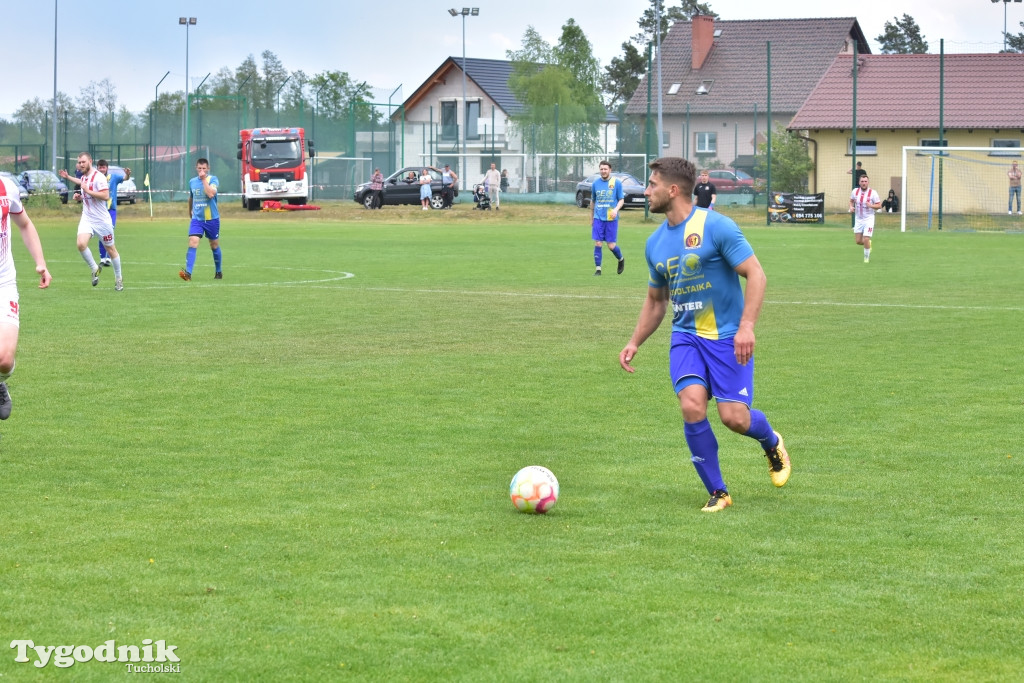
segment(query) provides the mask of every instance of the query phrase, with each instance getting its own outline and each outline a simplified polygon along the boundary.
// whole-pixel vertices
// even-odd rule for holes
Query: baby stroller
[[[491,210],[491,204],[489,196],[485,189],[483,184],[478,184],[474,187],[473,198],[476,204],[475,209],[484,210]]]

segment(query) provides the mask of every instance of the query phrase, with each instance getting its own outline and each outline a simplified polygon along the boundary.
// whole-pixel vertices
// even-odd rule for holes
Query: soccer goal
[[[1009,180],[1007,175],[1013,161],[1021,158],[1021,149],[1006,147],[961,147],[903,146],[902,154],[901,230],[929,230],[1000,231],[1024,229],[1024,225],[1014,206],[1013,215],[1008,215]]]
[[[309,170],[312,197],[316,199],[353,199],[355,187],[360,184],[369,181],[372,175],[372,167],[373,159],[366,157],[351,157],[335,156],[330,153],[319,153],[311,159]]]

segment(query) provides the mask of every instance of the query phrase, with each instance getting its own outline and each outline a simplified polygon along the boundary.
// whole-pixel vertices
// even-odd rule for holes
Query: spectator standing
[[[1012,215],[1013,200],[1016,195],[1018,215],[1022,215],[1021,204],[1022,170],[1018,167],[1018,163],[1015,159],[1012,163],[1011,168],[1007,173],[1009,181],[1008,214]]]
[[[371,181],[370,189],[373,194],[370,209],[378,209],[382,208],[383,202],[383,184],[384,178],[379,168],[375,168],[371,177]]]
[[[454,188],[458,180],[458,176],[451,170],[449,164],[445,164],[441,174],[442,190],[442,209],[449,209],[453,206]]]
[[[697,198],[696,203],[697,207],[713,210],[717,195],[717,191],[714,185],[709,182],[709,175],[707,170],[701,170],[698,181],[694,188],[694,194]]]
[[[509,185],[508,172],[506,168],[501,171],[500,192],[503,193],[507,193]]]
[[[490,199],[496,210],[500,210],[500,191],[501,177],[500,173],[496,168],[496,164],[491,162],[490,169],[485,173],[484,180],[485,191],[488,193]]]
[[[424,211],[429,210],[429,202],[432,194],[431,187],[431,177],[428,169],[424,168],[419,178],[421,206]]]

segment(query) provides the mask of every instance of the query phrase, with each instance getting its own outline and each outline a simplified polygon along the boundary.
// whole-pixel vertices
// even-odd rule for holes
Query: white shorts
[[[856,220],[853,230],[854,234],[862,234],[867,237],[871,237],[873,235],[874,223],[873,217],[866,219],[860,219]]]
[[[19,314],[19,297],[16,285],[12,284],[0,287],[0,302],[2,302],[2,311],[0,311],[0,323],[4,323],[12,325],[17,328],[20,327]]]
[[[112,225],[106,224],[98,224],[82,220],[79,224],[77,234],[87,234],[94,235],[103,242],[104,246],[110,246],[114,245],[114,230]]]

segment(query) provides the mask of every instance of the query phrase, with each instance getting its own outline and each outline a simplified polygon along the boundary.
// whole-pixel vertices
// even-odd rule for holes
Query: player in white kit
[[[20,199],[19,188],[7,178],[0,178],[0,419],[6,419],[11,415],[12,403],[6,382],[12,375],[15,365],[15,355],[19,331],[19,298],[16,282],[16,273],[11,251],[11,222],[18,227],[27,250],[36,263],[35,271],[40,275],[40,289],[46,289],[51,281],[36,228],[26,213]]]
[[[75,198],[83,203],[83,212],[78,228],[77,245],[83,259],[91,269],[93,287],[98,284],[101,267],[97,264],[89,247],[89,241],[93,235],[102,241],[111,260],[115,275],[115,290],[121,291],[123,287],[120,257],[115,245],[113,227],[107,204],[110,197],[108,184],[105,176],[92,166],[92,157],[83,151],[78,157],[76,165],[81,177],[77,178],[61,168],[60,176],[70,182],[78,185],[80,189],[75,192]]]
[[[871,238],[873,234],[875,215],[875,211],[881,208],[881,201],[877,192],[869,187],[869,177],[865,174],[859,177],[859,186],[851,192],[849,212],[855,214],[854,234],[856,243],[864,247],[864,262],[869,263],[871,248]]]

